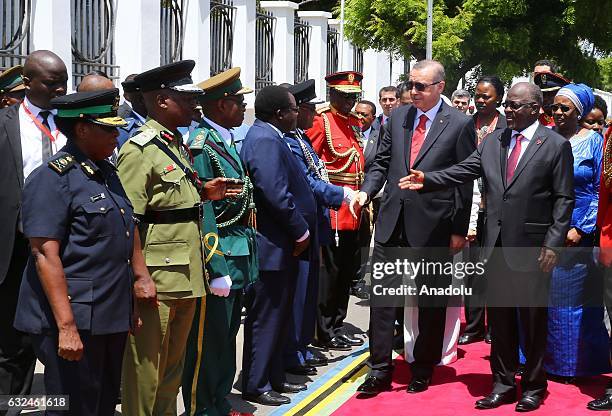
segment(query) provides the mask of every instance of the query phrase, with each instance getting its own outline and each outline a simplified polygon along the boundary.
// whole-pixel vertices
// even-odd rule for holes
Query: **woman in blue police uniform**
[[[133,291],[155,303],[156,293],[142,257],[138,233],[132,215],[132,208],[112,164],[107,161],[117,144],[117,127],[125,125],[125,121],[117,116],[118,89],[79,93],[53,99],[51,103],[58,111],[56,118],[57,126],[68,139],[66,146],[51,159],[31,174],[24,187],[22,214],[23,230],[32,248],[20,290],[15,325],[17,329],[31,334],[36,355],[45,366],[45,390],[47,395],[69,395],[69,412],[56,412],[62,415],[113,415],[119,391],[122,359],[125,343],[134,318]],[[56,414],[48,409],[46,414]]]

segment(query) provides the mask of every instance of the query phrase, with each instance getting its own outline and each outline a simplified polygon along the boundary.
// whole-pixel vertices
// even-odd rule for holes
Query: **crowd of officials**
[[[607,106],[588,86],[567,81],[548,60],[537,63],[533,83],[518,83],[507,91],[496,75],[479,78],[474,95],[459,89],[446,104],[444,67],[434,60],[417,62],[402,85],[384,87],[379,91],[380,116],[374,103],[360,99],[362,74],[351,71],[328,74],[329,103],[316,96],[314,81],[261,88],[254,99],[255,122],[245,126],[246,95],[254,91],[240,82],[240,68],[233,68],[196,84],[191,77],[195,61],[180,61],[128,76],[122,83],[125,103],[104,72],[85,75],[75,93],[66,95],[68,78],[64,62],[51,51],[31,52],[23,65],[0,73],[0,171],[2,238],[0,242],[0,395],[29,394],[37,358],[45,365],[45,394],[69,395],[72,415],[112,415],[120,396],[123,415],[176,415],[176,399],[181,387],[186,415],[240,415],[227,400],[236,376],[236,338],[245,310],[241,392],[243,399],[273,407],[292,402],[288,394],[308,389],[304,384],[287,382],[286,373],[313,375],[328,362],[321,350],[348,351],[364,342],[344,328],[350,295],[372,299],[365,277],[370,263],[362,255],[372,244],[374,259],[390,247],[414,248],[424,259],[443,260],[458,252],[487,262],[489,286],[522,297],[530,292],[575,299],[579,303],[586,284],[599,268],[592,256],[567,256],[560,248],[601,246],[599,262],[610,265],[612,211],[607,206],[612,185],[612,149],[604,140]],[[610,372],[608,333],[604,324],[604,307],[545,308],[538,301],[485,308],[490,291],[469,280],[476,293],[465,300],[466,328],[458,343],[491,342],[492,393],[475,404],[483,410],[518,401],[514,376],[521,371],[522,392],[516,411],[537,410],[545,396],[547,375],[570,378]],[[357,391],[370,397],[391,388],[392,350],[403,331],[404,308],[372,303],[369,328],[370,374]],[[442,361],[447,297],[418,304],[418,334],[410,348],[412,377],[406,392],[416,394],[428,388],[435,366]],[[526,258],[514,259],[493,247],[532,247]],[[611,389],[587,406],[595,410],[612,409]],[[595,274],[607,283],[608,273]]]

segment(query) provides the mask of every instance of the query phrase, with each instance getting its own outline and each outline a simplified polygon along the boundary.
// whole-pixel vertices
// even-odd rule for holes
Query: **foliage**
[[[608,57],[603,59],[598,60],[599,69],[601,76],[602,82],[601,89],[612,92],[612,57]]]
[[[475,69],[475,76],[482,74],[496,74],[508,83],[514,76],[528,74],[536,60],[546,58],[556,61],[565,75],[577,81],[584,82],[596,87],[602,86],[601,65],[597,65],[597,57],[612,52],[612,26],[609,19],[612,14],[612,1],[573,0],[434,0],[433,57],[443,63],[447,71],[447,84],[450,91],[468,71]],[[399,55],[425,59],[427,0],[346,0],[346,20],[345,33],[358,46],[380,50],[386,50]]]

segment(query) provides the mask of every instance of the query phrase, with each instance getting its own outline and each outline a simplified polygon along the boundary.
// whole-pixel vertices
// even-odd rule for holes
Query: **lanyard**
[[[55,137],[53,137],[53,135],[49,129],[37,119],[27,107],[24,102],[22,102],[22,106],[25,112],[35,124],[39,130],[49,138],[52,143],[54,143],[59,135],[59,132],[56,128],[55,133]]]

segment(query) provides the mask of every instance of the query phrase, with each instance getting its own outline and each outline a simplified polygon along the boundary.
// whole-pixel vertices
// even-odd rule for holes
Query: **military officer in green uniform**
[[[232,409],[226,398],[231,390],[236,370],[236,336],[240,326],[243,292],[244,287],[257,278],[257,261],[254,222],[254,206],[252,196],[252,186],[234,145],[231,128],[242,125],[246,105],[242,96],[253,91],[249,88],[243,87],[240,80],[240,68],[232,68],[197,85],[204,90],[204,95],[200,97],[204,117],[198,128],[191,133],[189,146],[194,158],[194,166],[201,178],[224,177],[244,182],[243,192],[234,198],[212,202],[219,234],[219,248],[225,256],[217,262],[212,261],[207,264],[208,269],[228,270],[229,277],[210,280],[211,291],[215,295],[207,297],[207,307],[204,322],[204,338],[198,337],[198,330],[202,323],[194,319],[187,349],[182,391],[187,415],[232,415],[240,413]]]
[[[122,412],[129,416],[177,414],[176,399],[180,385],[184,362],[185,347],[197,304],[200,313],[204,313],[207,282],[203,266],[204,254],[201,231],[202,213],[210,204],[202,205],[201,199],[221,199],[226,193],[225,181],[211,181],[203,185],[191,167],[187,148],[183,148],[182,137],[176,128],[189,125],[201,89],[192,84],[190,74],[196,62],[188,60],[173,63],[141,73],[134,78],[143,94],[148,114],[146,122],[132,138],[122,146],[118,161],[119,175],[126,192],[133,205],[135,215],[138,219],[143,254],[154,285],[143,290],[156,291],[158,301],[154,303],[140,303],[139,308],[142,327],[127,343],[123,366]],[[217,238],[213,229],[207,239],[213,243]],[[209,222],[213,223],[212,210],[208,207]]]

